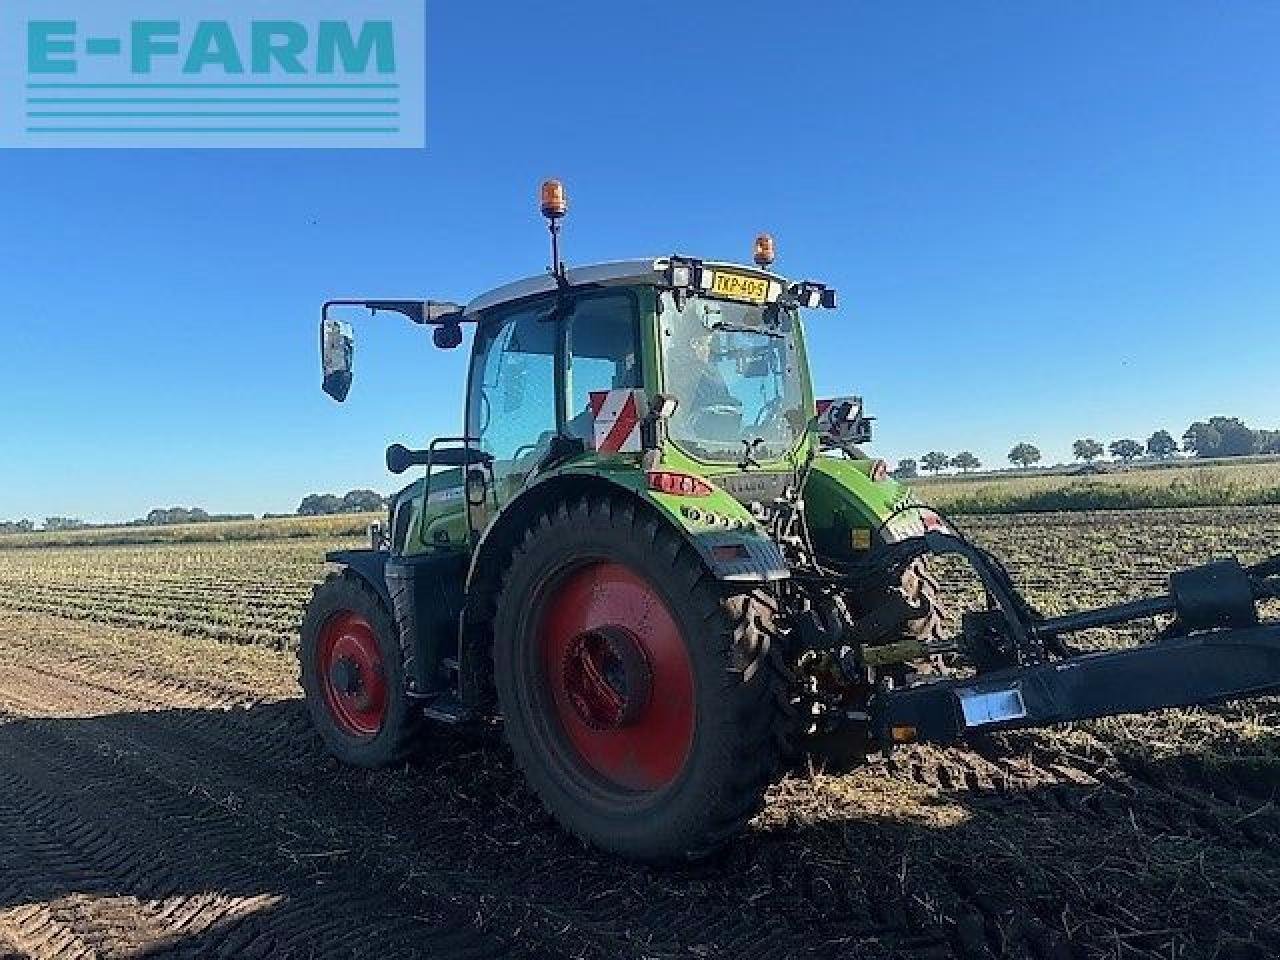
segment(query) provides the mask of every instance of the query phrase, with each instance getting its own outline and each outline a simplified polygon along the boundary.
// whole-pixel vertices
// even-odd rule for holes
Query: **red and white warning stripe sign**
[[[590,392],[589,396],[593,419],[593,437],[595,450],[600,453],[628,453],[641,451],[641,434],[640,427],[641,411],[645,409],[646,395],[644,390],[627,388]]]

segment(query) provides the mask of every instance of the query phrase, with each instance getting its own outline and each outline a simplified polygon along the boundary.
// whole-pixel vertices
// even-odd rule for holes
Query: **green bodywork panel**
[[[852,558],[867,550],[877,538],[877,532],[898,506],[905,503],[909,492],[892,478],[875,482],[868,475],[875,461],[838,459],[823,456],[816,458],[805,489],[806,515],[818,553],[841,558]]]
[[[767,535],[744,505],[717,485],[717,480],[743,473],[735,463],[700,461],[667,439],[662,446],[660,468],[701,477],[713,485],[713,492],[705,496],[679,496],[649,490],[638,453],[603,455],[589,451],[536,476],[539,483],[557,475],[582,474],[603,479],[651,504],[663,517],[691,538],[735,532],[744,539]],[[814,455],[804,493],[810,529],[819,552],[848,557],[869,546],[871,537],[909,493],[892,479],[873,483],[869,475],[875,461],[838,459]],[[434,550],[471,550],[504,505],[523,488],[518,478],[507,490],[499,490],[484,507],[467,507],[462,469],[439,470],[431,478],[425,506],[422,480],[405,497],[412,500],[412,518],[402,551],[406,556]],[[665,390],[655,287],[650,286],[635,287],[639,312],[639,346],[644,389],[650,397]],[[751,472],[794,476],[818,444],[815,420],[786,456],[760,462]],[[815,409],[800,321],[793,328],[806,408]]]
[[[666,494],[649,489],[637,455],[600,456],[590,453],[538,476],[541,482],[553,477],[577,474],[602,478],[653,505],[675,525],[691,535],[732,530],[765,535],[745,507],[727,493],[717,488],[708,496],[691,497]],[[413,554],[436,549],[470,549],[469,526],[460,470],[433,475],[427,509],[423,512],[421,487],[412,495],[414,516],[403,553]],[[474,508],[478,534],[496,514],[493,510]]]

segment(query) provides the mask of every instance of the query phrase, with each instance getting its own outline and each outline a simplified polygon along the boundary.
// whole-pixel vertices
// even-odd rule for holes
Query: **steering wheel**
[[[518,462],[524,457],[536,451],[540,443],[536,442],[535,443],[525,444],[517,448],[513,453],[511,457],[511,462],[514,463]]]
[[[510,462],[514,465],[520,463],[523,458],[530,457],[542,451],[549,449],[550,442],[556,436],[555,431],[543,431],[535,442],[522,445],[513,452]],[[529,466],[533,466],[532,462]]]
[[[742,408],[736,404],[710,404],[690,412],[689,423],[694,432],[712,437],[726,433],[726,421],[733,417],[731,432],[736,435],[742,420]]]

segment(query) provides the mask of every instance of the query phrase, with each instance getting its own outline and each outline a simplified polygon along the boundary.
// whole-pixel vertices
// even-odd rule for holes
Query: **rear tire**
[[[563,828],[590,844],[635,859],[655,861],[702,857],[721,846],[760,809],[766,789],[776,773],[789,720],[785,670],[774,622],[774,600],[765,590],[717,582],[687,543],[665,523],[620,497],[599,497],[563,503],[535,519],[514,552],[497,609],[495,625],[495,679],[508,742],[532,789]]]
[[[411,749],[421,724],[419,714],[406,697],[401,653],[394,621],[382,598],[365,580],[348,570],[332,573],[315,588],[302,623],[299,651],[300,679],[311,720],[330,752],[345,764],[378,769],[400,762]]]

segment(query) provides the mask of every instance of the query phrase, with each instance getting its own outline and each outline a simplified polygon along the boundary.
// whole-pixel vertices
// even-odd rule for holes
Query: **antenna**
[[[559,249],[560,221],[567,212],[567,199],[563,184],[558,179],[548,179],[542,183],[540,191],[540,203],[542,215],[547,218],[551,242],[551,272],[561,286],[567,286],[565,266],[560,257]]]

